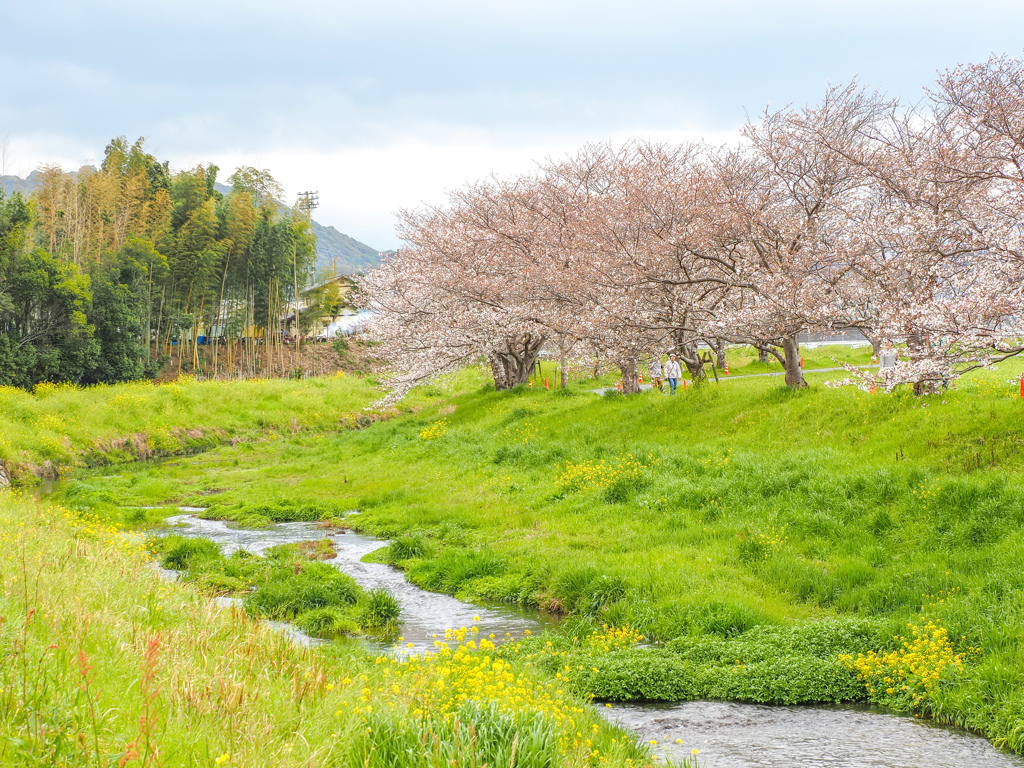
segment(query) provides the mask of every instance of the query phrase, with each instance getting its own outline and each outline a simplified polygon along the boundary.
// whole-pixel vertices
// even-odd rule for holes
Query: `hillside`
[[[339,231],[332,225],[325,226],[313,220],[313,230],[317,238],[317,271],[329,269],[340,274],[351,274],[361,272],[380,264],[380,253],[375,249]]]
[[[317,237],[317,249],[318,255],[316,269],[317,274],[325,269],[342,274],[350,274],[357,273],[376,266],[380,261],[379,252],[374,248],[338,230],[332,225],[325,225],[313,220],[313,230]],[[3,176],[3,188],[6,196],[18,191],[25,196],[31,195],[38,183],[39,172],[33,171],[25,179],[15,176]],[[230,186],[218,183],[215,188],[223,194],[229,194]]]

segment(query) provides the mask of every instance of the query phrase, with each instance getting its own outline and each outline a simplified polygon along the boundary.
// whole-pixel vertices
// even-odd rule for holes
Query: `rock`
[[[9,475],[5,466],[3,463],[0,463],[0,490],[5,489],[9,489],[11,484]]]

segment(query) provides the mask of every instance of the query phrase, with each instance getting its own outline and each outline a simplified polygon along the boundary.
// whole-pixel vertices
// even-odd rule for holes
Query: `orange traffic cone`
[[[683,388],[685,390],[687,390],[689,386],[689,381],[685,379],[682,380]]]
[[[639,384],[643,384],[643,377],[641,372],[638,377],[638,382]]]
[[[548,379],[546,376],[544,379],[544,385],[545,389],[549,389],[549,386]]]
[[[804,366],[804,360],[802,354],[800,357],[800,368],[802,369]]]
[[[619,392],[622,392],[623,390],[621,379],[618,383],[617,381],[616,387]]]
[[[726,360],[724,367],[723,375],[729,375],[729,369],[727,361]]]
[[[528,383],[528,388],[533,388],[533,383],[534,382],[530,381]]]

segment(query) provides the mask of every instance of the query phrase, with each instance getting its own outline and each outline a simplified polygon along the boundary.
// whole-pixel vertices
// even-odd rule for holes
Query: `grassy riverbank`
[[[316,429],[306,413],[279,411],[281,430],[157,465],[124,465],[115,477],[84,477],[62,490],[64,502],[116,523],[152,524],[165,513],[125,508],[182,504],[209,507],[207,514],[251,525],[291,519],[337,518],[356,508],[346,523],[396,542],[378,553],[423,587],[470,599],[514,602],[574,616],[573,627],[628,626],[667,644],[663,649],[621,648],[596,665],[578,648],[562,648],[580,662],[561,676],[576,691],[616,700],[709,697],[782,702],[862,699],[969,727],[1014,750],[1024,751],[1024,533],[1024,416],[1014,377],[1022,366],[1016,361],[998,371],[972,374],[954,391],[925,399],[823,388],[830,374],[809,372],[810,389],[791,393],[772,378],[737,379],[670,398],[652,392],[629,398],[590,395],[591,382],[578,382],[566,393],[539,389],[494,393],[470,370],[449,388],[423,390],[405,412],[361,430]],[[367,382],[343,381],[345,408],[377,395]],[[192,384],[192,415],[205,410],[202,385]],[[102,399],[103,391],[91,390],[76,397]]]
[[[351,766],[546,766],[647,765],[646,752],[628,734],[607,724],[594,709],[510,649],[500,656],[462,635],[434,656],[401,662],[370,657],[355,646],[300,647],[237,610],[219,609],[190,587],[164,581],[157,574],[141,537],[120,534],[102,521],[9,495],[0,498],[0,648],[0,766]]]
[[[274,439],[300,431],[322,432],[364,428],[375,421],[399,413],[369,414],[363,408],[382,395],[373,378],[336,376],[301,380],[196,381],[186,378],[160,385],[144,382],[85,388],[66,385],[39,384],[34,393],[11,387],[0,387],[0,459],[17,481],[30,486],[40,477],[65,476],[81,468],[194,453],[219,445],[263,439]],[[415,408],[419,400],[415,397],[402,405],[402,411]]]
[[[672,644],[658,654],[628,649],[599,676],[567,675],[578,688],[612,698],[712,696],[769,701],[848,700],[859,654],[893,652],[919,640],[907,623],[945,627],[946,641],[933,649],[935,658],[960,659],[934,668],[944,681],[916,699],[914,691],[858,688],[861,697],[967,726],[1012,749],[1024,749],[1024,620],[1020,611],[1024,584],[1024,483],[1024,412],[1008,370],[973,376],[954,391],[927,399],[823,388],[824,374],[809,373],[812,388],[790,393],[771,378],[737,380],[671,398],[653,393],[627,398],[539,390],[498,393],[464,383],[459,392],[438,392],[421,410],[356,433],[309,434],[218,449],[187,460],[125,471],[121,477],[84,479],[67,487],[67,502],[116,517],[124,505],[187,504],[210,507],[208,514],[248,524],[359,511],[348,523],[398,542],[382,555],[406,570],[414,583],[469,599],[497,599],[577,615],[592,623],[632,626],[650,638],[746,638],[754,627],[809,626],[838,617],[871,618],[877,631],[855,643],[829,647],[823,662],[805,653],[799,667],[821,685],[794,686],[786,641],[716,650],[711,658]],[[726,685],[693,671],[721,668],[723,659],[746,666],[750,681]],[[629,681],[684,674],[707,683],[665,689]],[[852,658],[844,669],[835,666],[840,653]]]
[[[371,414],[364,409],[384,394],[374,377],[337,376],[296,380],[196,381],[187,377],[160,385],[144,382],[85,388],[68,385],[39,384],[33,393],[13,387],[0,387],[0,461],[18,483],[32,485],[41,477],[65,476],[82,468],[196,453],[219,445],[283,438],[300,432],[318,434],[364,428],[379,419],[414,411],[447,394],[436,386],[415,391],[395,409]],[[834,365],[834,356],[859,364],[867,361],[871,350],[827,347],[807,351],[806,362],[809,369]],[[736,373],[779,372],[778,363],[757,363],[756,354],[747,349],[729,350],[729,358]],[[484,383],[477,371],[469,369],[451,380],[456,390],[472,389]],[[597,380],[573,381],[571,387],[575,392],[598,386],[612,386],[618,377],[608,374]],[[544,376],[539,373],[534,377],[538,386],[543,385]]]

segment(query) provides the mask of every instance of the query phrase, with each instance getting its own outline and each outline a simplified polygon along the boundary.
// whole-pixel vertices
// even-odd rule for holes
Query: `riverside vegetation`
[[[524,659],[568,696],[615,700],[705,698],[774,702],[865,701],[970,728],[1013,750],[1024,751],[1021,531],[1022,421],[1012,367],[975,375],[941,396],[875,395],[817,386],[827,375],[809,373],[810,389],[786,391],[773,379],[736,380],[667,398],[656,393],[598,398],[584,391],[596,382],[580,382],[564,393],[521,389],[496,394],[472,369],[461,374],[448,387],[423,390],[413,410],[359,431],[333,432],[297,411],[285,430],[160,465],[125,465],[116,477],[80,477],[61,492],[64,505],[116,524],[153,524],[178,504],[209,507],[204,514],[255,526],[278,520],[346,517],[345,524],[394,541],[372,556],[399,566],[420,586],[472,600],[501,600],[566,615],[558,632],[518,643]],[[330,397],[360,397],[366,382],[347,378],[322,382]],[[179,384],[197,404],[210,383]],[[83,405],[101,391],[89,389],[67,397]],[[168,505],[140,516],[126,507]],[[637,635],[659,644],[654,648],[635,645]]]
[[[253,616],[293,622],[308,635],[321,638],[332,638],[347,634],[370,632],[393,634],[399,617],[399,603],[384,589],[364,590],[349,576],[320,560],[332,559],[336,554],[328,539],[272,547],[262,558],[241,549],[226,558],[215,543],[208,540],[169,535],[156,540],[152,546],[164,568],[182,571],[186,581],[196,584],[206,594],[243,597],[246,612]]]
[[[237,609],[219,609],[193,589],[165,581],[154,570],[144,541],[97,517],[9,495],[0,501],[0,571],[4,580],[0,600],[0,730],[0,764],[15,766],[407,766],[624,766],[649,764],[646,752],[623,730],[610,725],[584,700],[509,653],[499,660],[485,644],[464,639],[404,662],[388,657],[373,658],[356,646],[334,643],[316,648],[301,647]]]

